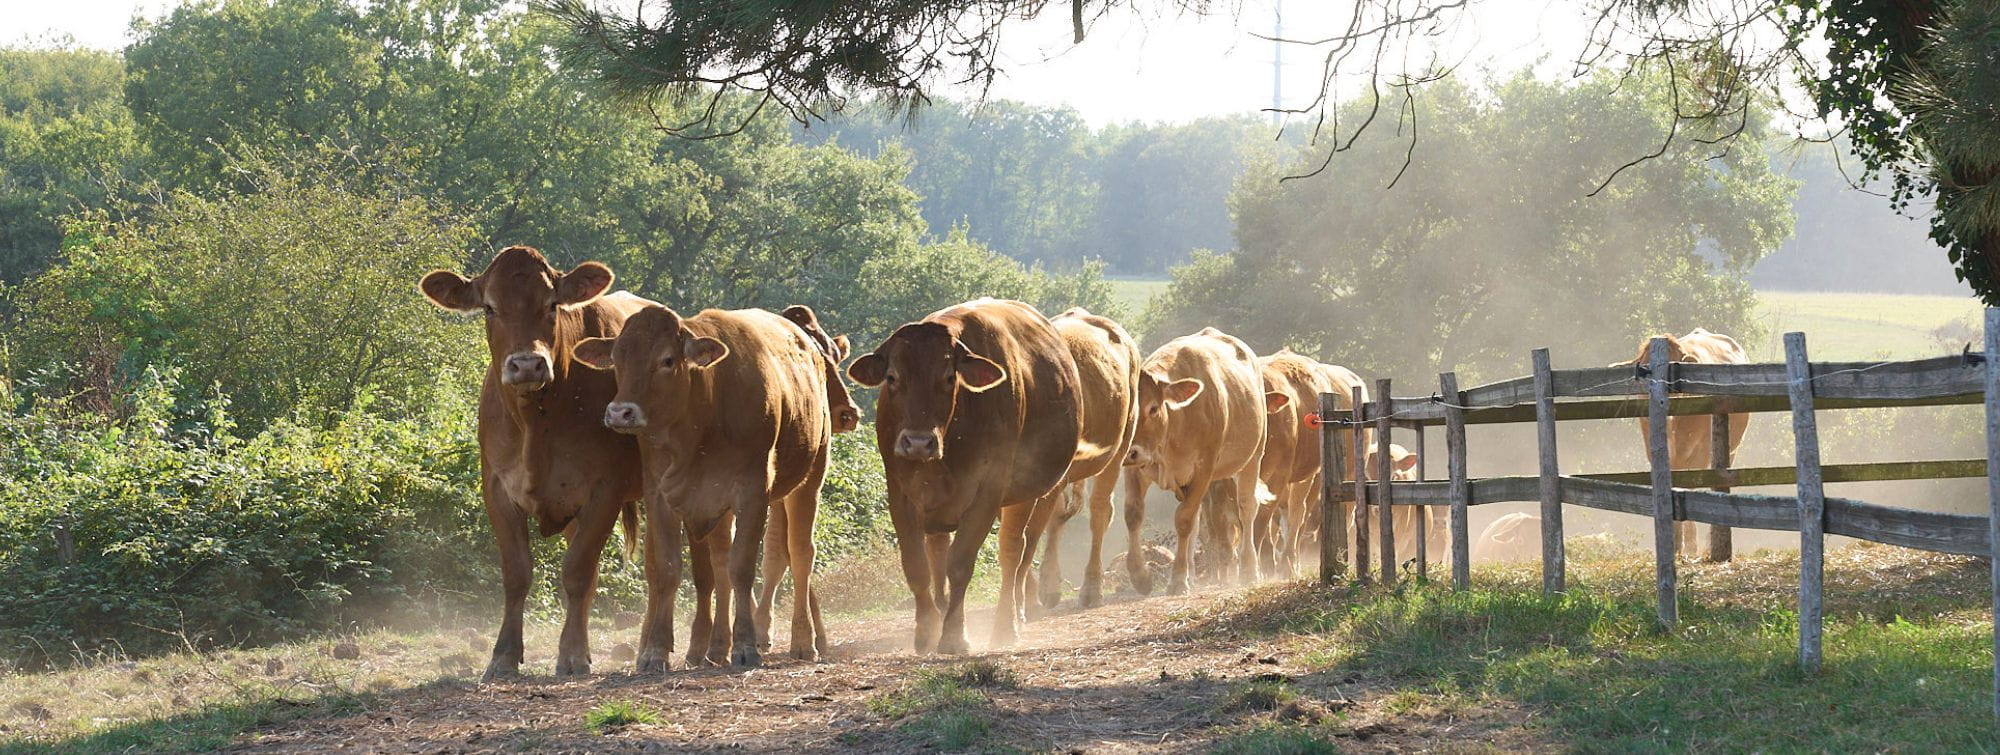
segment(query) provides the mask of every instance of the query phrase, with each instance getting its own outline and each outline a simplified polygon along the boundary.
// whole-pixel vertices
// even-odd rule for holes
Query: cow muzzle
[[[897,436],[894,448],[895,454],[900,458],[917,461],[936,461],[942,458],[942,443],[936,431],[903,430]]]
[[[632,433],[644,428],[647,423],[643,410],[636,404],[629,402],[612,402],[606,406],[603,423],[607,428],[624,433]]]
[[[1158,459],[1157,454],[1150,450],[1134,446],[1128,452],[1122,462],[1124,467],[1142,467],[1151,465]]]
[[[502,364],[501,371],[501,384],[517,391],[528,392],[539,390],[547,386],[552,381],[552,368],[548,357],[535,351],[510,354]]]

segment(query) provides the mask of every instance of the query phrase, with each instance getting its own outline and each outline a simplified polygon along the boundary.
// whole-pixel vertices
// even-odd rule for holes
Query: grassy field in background
[[[1979,338],[1977,324],[1981,304],[1968,297],[1921,295],[1832,293],[1760,292],[1759,323],[1767,330],[1760,342],[1746,344],[1754,361],[1782,361],[1782,334],[1791,331],[1805,332],[1810,353],[1814,360],[1861,360],[1881,358],[1911,358],[1934,356]],[[1952,328],[1949,343],[1939,339],[1939,328],[1960,324],[1965,329]]]
[[[1169,283],[1166,279],[1114,278],[1110,280],[1115,300],[1124,308],[1125,323],[1129,328],[1146,310],[1152,297],[1165,291]]]

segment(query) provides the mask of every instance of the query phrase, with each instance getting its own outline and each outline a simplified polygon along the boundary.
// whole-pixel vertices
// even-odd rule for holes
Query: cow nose
[[[538,388],[550,382],[550,367],[548,358],[536,353],[511,354],[502,365],[502,384],[532,388]]]
[[[901,458],[923,461],[934,461],[941,458],[941,443],[936,433],[932,431],[922,431],[904,430],[898,435],[895,447],[895,454]]]
[[[607,405],[604,418],[604,426],[616,430],[624,430],[642,428],[647,424],[643,412],[637,405],[630,402],[613,402]]]

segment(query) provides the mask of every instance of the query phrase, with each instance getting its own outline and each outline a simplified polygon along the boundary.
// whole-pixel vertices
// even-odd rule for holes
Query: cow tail
[[[622,555],[628,561],[636,561],[640,549],[638,527],[638,503],[635,501],[624,504],[621,514],[621,521],[624,544]]]

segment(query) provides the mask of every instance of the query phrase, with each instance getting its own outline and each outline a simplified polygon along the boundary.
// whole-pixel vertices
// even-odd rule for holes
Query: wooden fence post
[[[1566,570],[1559,474],[1557,465],[1556,424],[1553,407],[1553,382],[1548,349],[1543,348],[1532,351],[1533,377],[1535,391],[1540,473],[1541,525],[1541,541],[1543,560],[1543,584],[1545,595],[1564,591]]]
[[[1677,623],[1677,604],[1676,600],[1677,568],[1676,558],[1678,549],[1668,434],[1668,341],[1664,338],[1654,338],[1649,342],[1647,385],[1649,401],[1647,448],[1650,467],[1653,504],[1657,611],[1662,629],[1672,629]]]
[[[1823,614],[1824,500],[1813,398],[1814,390],[1804,333],[1791,332],[1784,335],[1790,398],[1795,439],[1800,538],[1799,654],[1802,669],[1815,674],[1821,667],[1821,641]]]
[[[1415,540],[1416,574],[1420,581],[1428,581],[1428,546],[1429,524],[1432,508],[1427,505],[1415,509]],[[1416,459],[1415,468],[1417,481],[1425,481],[1427,477],[1425,448],[1427,431],[1426,426],[1420,425],[1416,428],[1413,451]]]
[[[1462,396],[1458,390],[1455,373],[1448,372],[1440,375],[1440,392],[1445,405],[1445,435],[1450,486],[1450,529],[1452,577],[1455,590],[1469,589],[1469,508],[1470,492],[1467,477],[1467,449]]]
[[[1711,456],[1711,469],[1721,472],[1729,469],[1732,462],[1732,455],[1729,445],[1731,430],[1731,419],[1729,414],[1717,413],[1711,416],[1710,428]],[[1719,525],[1710,525],[1706,558],[1711,563],[1729,562],[1733,557],[1733,534],[1730,527]],[[1716,491],[1726,493],[1731,490],[1730,486],[1721,485],[1711,488]]]
[[[1989,515],[1988,529],[1994,616],[2000,617],[2000,308],[1987,308],[1985,312],[1984,357],[1984,401],[1986,424]],[[2000,722],[2000,662],[1996,662],[1994,673],[1994,713],[1996,722]],[[2000,620],[1995,620],[1993,640],[1996,660],[2000,660]]]
[[[1393,462],[1390,451],[1393,428],[1390,409],[1391,379],[1381,378],[1376,381],[1378,408],[1376,422],[1378,460],[1376,464],[1379,526],[1381,567],[1381,580],[1384,585],[1394,585],[1397,580],[1397,563],[1395,551],[1393,518],[1392,513],[1393,497],[1391,485]]]
[[[1353,546],[1356,579],[1363,583],[1371,581],[1368,527],[1369,523],[1366,452],[1366,392],[1363,386],[1355,386],[1352,391],[1352,406],[1351,425],[1353,429],[1351,459],[1355,471],[1353,485],[1354,497],[1352,518],[1355,534]]]
[[[1319,569],[1320,583],[1331,586],[1343,571],[1341,562],[1346,546],[1345,526],[1336,515],[1339,509],[1337,501],[1344,479],[1339,450],[1340,437],[1335,419],[1338,412],[1336,395],[1330,392],[1318,394],[1320,424],[1316,431],[1320,434],[1321,456],[1320,515],[1321,527],[1319,549]],[[1303,522],[1292,522],[1289,526],[1300,527]]]

